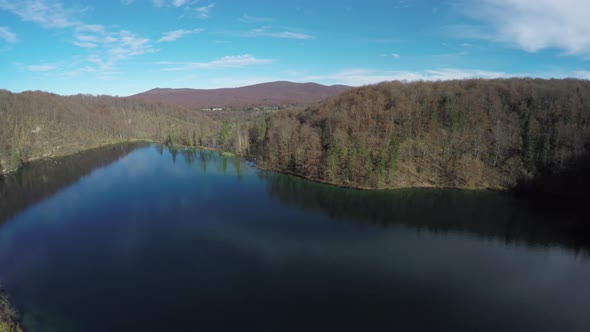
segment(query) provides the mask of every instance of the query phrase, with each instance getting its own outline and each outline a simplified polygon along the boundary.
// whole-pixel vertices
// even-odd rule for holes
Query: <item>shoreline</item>
[[[23,331],[21,324],[20,318],[18,312],[10,304],[7,295],[3,289],[0,289],[0,331],[19,332]]]
[[[375,188],[364,186],[359,186],[336,183],[313,177],[307,176],[290,171],[272,167],[265,167],[255,164],[254,167],[261,170],[274,172],[297,177],[306,180],[314,182],[333,186],[345,189],[352,189],[362,191],[382,191],[393,190],[416,189],[462,190],[469,191],[481,191],[504,192],[510,192],[511,188],[499,187],[458,187],[448,186],[426,185],[404,186],[379,188]]]
[[[337,183],[314,177],[304,175],[274,167],[262,166],[255,163],[254,167],[263,171],[269,171],[297,177],[303,179],[314,182],[334,186],[340,188],[364,191],[380,191],[410,189],[438,189],[476,191],[508,192],[512,189],[501,187],[461,187],[428,185],[402,186],[395,187],[375,188],[366,186],[352,185],[341,183]],[[111,146],[119,144],[134,143],[143,143],[160,144],[175,148],[180,148],[197,149],[209,151],[214,151],[234,157],[238,158],[242,158],[249,161],[252,159],[245,155],[241,155],[230,152],[208,147],[199,146],[191,147],[193,146],[178,145],[174,144],[170,145],[151,139],[129,139],[90,146],[86,147],[82,147],[75,152],[59,154],[49,156],[27,159],[17,170],[8,171],[4,169],[0,171],[0,178],[13,175],[17,173],[29,164],[36,161],[57,159]]]
[[[129,139],[120,141],[110,142],[102,144],[84,147],[82,147],[76,151],[64,153],[59,153],[54,155],[37,157],[28,159],[23,161],[19,168],[12,170],[0,169],[0,178],[3,176],[9,176],[18,173],[21,169],[34,162],[44,160],[50,160],[57,159],[82,153],[90,151],[96,149],[104,148],[115,145],[119,144],[132,143],[139,143],[143,142],[148,143],[155,143],[159,144],[161,143],[154,140],[148,139]]]

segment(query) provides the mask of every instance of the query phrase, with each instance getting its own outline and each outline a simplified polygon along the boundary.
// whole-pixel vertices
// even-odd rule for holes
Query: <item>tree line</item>
[[[0,90],[0,168],[8,169],[16,167],[24,160],[74,152],[92,146],[132,139],[147,139],[173,145],[214,148],[255,159],[259,167],[293,174],[319,181],[360,188],[437,187],[482,188],[511,188],[523,179],[571,170],[578,160],[588,155],[590,132],[590,81],[572,80],[515,79],[459,80],[439,82],[388,82],[353,89],[314,105],[267,114],[227,112],[212,119],[205,112],[192,111],[178,107],[134,99],[83,95],[65,97],[39,92],[12,93]]]
[[[43,92],[25,92],[16,94],[6,91],[0,91],[0,172],[15,170],[27,160],[71,154],[91,147],[131,140],[149,140],[178,145],[212,147],[216,146],[220,124],[201,114],[179,107],[157,103],[117,97],[79,95],[66,97]]]
[[[389,82],[355,89],[304,110],[278,113],[266,118],[250,136],[251,150],[260,166],[335,184],[366,188],[426,187],[503,188],[514,186],[519,180],[531,178],[539,174],[566,170],[587,153],[590,135],[590,82],[581,80],[498,79],[494,80],[460,80],[440,82],[421,82],[411,83]]]

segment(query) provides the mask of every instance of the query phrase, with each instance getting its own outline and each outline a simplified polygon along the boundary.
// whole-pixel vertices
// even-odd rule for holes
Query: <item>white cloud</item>
[[[425,70],[422,76],[421,80],[430,81],[449,80],[466,79],[479,78],[484,79],[501,78],[510,77],[510,75],[504,72],[498,72],[482,70],[458,69],[448,68],[443,69],[433,70]]]
[[[176,7],[180,7],[186,4],[187,2],[187,0],[173,0],[172,3],[173,6]]]
[[[282,38],[293,39],[308,40],[313,39],[313,36],[305,34],[300,33],[296,33],[285,31],[286,32],[271,33],[267,34],[268,36],[273,37]]]
[[[324,75],[303,76],[297,80],[308,81],[322,82],[328,84],[342,84],[354,86],[359,86],[387,81],[438,81],[473,78],[482,78],[487,79],[509,77],[508,73],[479,70],[475,70],[444,68],[446,69],[427,70],[415,72],[405,71],[393,71],[385,72],[368,69],[354,69],[346,70],[335,73]]]
[[[187,6],[187,8],[192,7],[189,5],[192,5],[198,2],[198,0],[173,0],[169,1],[163,0],[151,0],[151,1],[153,5],[154,6],[158,8],[167,7],[173,7],[177,8],[185,6]],[[124,1],[135,1],[133,0],[121,0]]]
[[[491,40],[495,38],[493,34],[487,26],[480,25],[456,24],[445,27],[444,29],[448,35],[458,38],[475,39],[480,39]]]
[[[74,26],[78,24],[72,17],[74,10],[65,9],[63,5],[59,2],[50,0],[23,0],[19,1],[11,0],[0,0],[0,9],[11,12],[19,17],[24,21],[36,23],[45,28],[64,28]]]
[[[162,0],[152,0],[152,5],[153,3],[154,7],[160,8],[165,7],[174,7],[178,8],[184,6],[188,4],[193,4],[197,2],[198,1],[180,0],[174,0],[170,1]],[[123,1],[129,1],[133,2],[135,0],[120,0]]]
[[[25,68],[30,71],[49,71],[54,70],[58,67],[54,65],[42,64],[44,65],[30,65]]]
[[[5,10],[19,16],[22,20],[35,23],[44,28],[53,28],[66,29],[72,33],[72,44],[88,51],[85,61],[81,61],[79,55],[73,57],[74,59],[69,67],[77,66],[81,67],[71,72],[83,72],[79,69],[84,69],[84,72],[91,72],[87,68],[93,68],[98,72],[112,72],[114,66],[119,62],[139,55],[157,52],[149,39],[141,37],[127,30],[112,31],[112,29],[99,24],[87,24],[75,18],[75,14],[80,14],[83,9],[70,9],[57,0],[0,0],[0,10]],[[46,71],[56,69],[46,65],[28,66],[27,69],[33,71]],[[9,31],[0,30],[0,38],[11,40],[15,38]],[[122,3],[132,3],[128,0],[122,0]]]
[[[111,70],[118,62],[140,55],[157,52],[158,50],[154,48],[149,39],[138,36],[133,33],[126,30],[110,31],[102,25],[81,25],[75,29],[73,45],[87,49],[89,54],[86,61],[102,70]]]
[[[393,57],[395,59],[399,59],[400,57],[400,55],[395,53],[394,53],[390,55],[392,56],[390,57]]]
[[[472,1],[463,0],[464,13],[471,18],[476,19],[485,24],[487,29],[476,26],[466,31],[473,36],[511,44],[528,52],[534,52],[548,48],[555,48],[564,50],[566,54],[575,55],[590,56],[590,0],[488,0]]]
[[[171,31],[163,33],[163,36],[157,41],[160,42],[169,42],[177,40],[187,35],[199,33],[203,31],[203,29],[194,29],[192,30],[179,30]]]
[[[263,17],[259,17],[251,16],[247,14],[244,14],[240,19],[241,22],[249,24],[258,23],[264,23],[273,22],[274,20],[275,19]]]
[[[209,12],[215,5],[215,3],[212,3],[206,6],[199,7],[195,9],[196,12],[198,17],[202,19],[207,19],[209,16]]]
[[[575,71],[573,77],[575,77],[583,79],[590,80],[590,71],[584,70],[578,70],[580,71]]]
[[[98,46],[98,44],[90,42],[79,41],[75,41],[71,43],[74,45],[83,48],[97,48]]]
[[[165,5],[165,1],[163,0],[152,0],[153,5],[156,7],[160,8],[164,6]]]
[[[105,28],[103,25],[93,24],[91,25],[81,25],[77,27],[76,26],[76,31],[80,32],[81,31],[86,31],[96,33],[103,33],[105,32]]]
[[[130,56],[139,55],[149,53],[153,53],[156,51],[150,44],[150,40],[146,38],[141,38],[130,32],[125,30],[123,30],[116,33],[117,38],[110,37],[118,40],[115,46],[109,49],[110,54],[121,59],[124,59]]]
[[[6,27],[1,27],[0,25],[0,39],[2,39],[6,41],[8,43],[16,43],[18,40],[17,36]]]
[[[282,38],[289,39],[306,40],[310,40],[315,38],[310,35],[301,33],[297,33],[288,31],[269,31],[268,28],[262,28],[256,29],[244,34],[244,36],[249,37],[265,37]]]
[[[207,62],[170,62],[164,61],[156,63],[158,65],[168,66],[163,70],[168,71],[180,71],[184,70],[207,69],[237,68],[253,65],[269,64],[274,61],[270,59],[260,59],[248,54],[233,56],[227,56]]]

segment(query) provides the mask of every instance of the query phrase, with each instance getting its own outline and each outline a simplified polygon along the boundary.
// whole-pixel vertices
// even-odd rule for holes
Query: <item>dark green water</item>
[[[123,146],[98,150],[54,162],[37,163],[16,176],[0,181],[0,280],[22,314],[27,332],[50,331],[243,331],[326,330],[388,331],[403,330],[444,331],[588,331],[590,324],[590,233],[583,213],[558,212],[505,194],[446,190],[413,190],[366,192],[333,187],[278,174],[256,170],[245,162],[207,151],[167,150],[159,146]]]

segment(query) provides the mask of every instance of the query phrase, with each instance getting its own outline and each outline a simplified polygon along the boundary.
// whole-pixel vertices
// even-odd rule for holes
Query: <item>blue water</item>
[[[249,162],[207,151],[173,150],[153,145],[96,152],[92,158],[65,160],[56,166],[33,165],[17,178],[5,179],[0,185],[5,212],[0,220],[0,281],[21,314],[26,332],[52,331],[238,331],[331,330],[388,331],[401,330],[448,331],[587,331],[590,327],[590,241],[588,229],[579,213],[554,212],[506,194],[487,192],[467,192],[447,190],[409,190],[366,192],[314,183],[289,176],[257,170]]]

